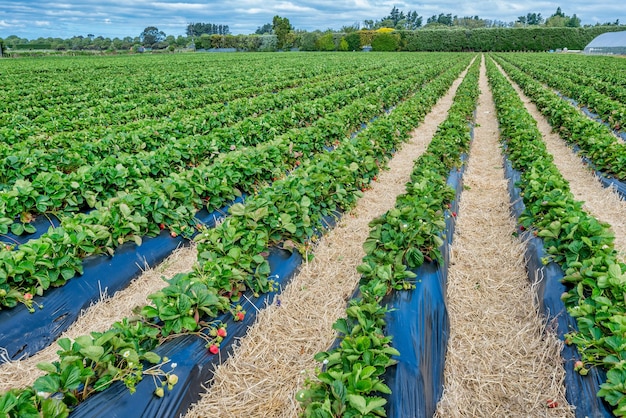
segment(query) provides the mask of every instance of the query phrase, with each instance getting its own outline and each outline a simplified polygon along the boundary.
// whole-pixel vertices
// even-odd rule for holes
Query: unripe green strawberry
[[[171,385],[175,385],[177,382],[178,384],[178,376],[175,374],[170,374],[168,377],[168,384]]]

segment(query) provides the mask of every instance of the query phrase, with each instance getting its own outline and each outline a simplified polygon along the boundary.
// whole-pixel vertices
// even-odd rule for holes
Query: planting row
[[[553,159],[546,149],[534,120],[528,113],[516,92],[492,61],[488,59],[488,74],[496,105],[502,138],[507,158],[519,173],[518,186],[525,206],[519,219],[521,231],[527,231],[542,239],[546,254],[542,261],[547,270],[557,265],[564,273],[562,280],[567,290],[561,297],[570,315],[576,319],[578,329],[559,329],[560,337],[565,339],[566,344],[576,344],[583,359],[577,363],[567,358],[564,364],[570,380],[576,380],[571,374],[579,374],[577,388],[569,387],[566,394],[569,402],[581,411],[591,411],[590,416],[600,416],[605,407],[592,396],[585,398],[581,389],[593,384],[584,380],[602,379],[596,367],[608,369],[607,378],[598,394],[616,408],[612,411],[619,416],[626,414],[626,401],[624,360],[626,341],[623,337],[625,304],[623,291],[626,275],[626,265],[618,261],[609,225],[603,224],[582,210],[583,202],[575,201],[567,183],[553,163]],[[560,315],[557,310],[550,315]]]
[[[564,75],[566,74],[573,82],[590,87],[618,102],[626,103],[626,86],[624,86],[623,74],[626,70],[626,66],[620,59],[616,60],[615,57],[599,56],[590,57],[579,55],[560,55],[562,54],[548,55],[542,54],[536,55],[516,56],[512,58],[517,62],[531,63],[539,68],[544,69]]]
[[[439,127],[426,152],[417,160],[405,193],[396,200],[395,208],[370,223],[371,231],[363,246],[366,254],[358,270],[362,275],[357,297],[350,300],[346,318],[341,318],[332,326],[339,334],[340,342],[331,350],[317,354],[315,359],[323,363],[314,380],[307,380],[306,387],[296,397],[303,404],[305,417],[366,416],[431,416],[441,393],[447,319],[434,313],[445,312],[444,301],[446,273],[432,274],[432,270],[446,269],[444,253],[452,236],[451,226],[456,212],[450,209],[460,188],[459,181],[454,189],[447,184],[452,171],[454,177],[462,165],[461,155],[468,152],[471,138],[470,127],[477,101],[479,60],[474,61],[458,90],[447,118]],[[410,292],[419,293],[435,288],[428,303],[415,294],[414,299],[430,305],[432,309],[412,305],[411,318],[393,329],[403,335],[389,335],[387,323],[407,314],[410,297],[389,297],[389,293]],[[437,317],[443,322],[417,324],[417,311],[428,310],[424,317]],[[421,370],[418,364],[428,364],[432,370]],[[436,336],[426,343],[430,329]],[[399,352],[396,347],[404,347],[407,352]],[[419,269],[426,261],[428,269]],[[438,282],[422,284],[422,280]]]
[[[552,65],[540,65],[533,59],[526,60],[524,55],[502,55],[506,60],[514,65],[527,74],[557,90],[562,94],[577,101],[583,106],[585,106],[598,115],[614,129],[620,130],[626,121],[626,101],[615,100],[603,93],[599,92],[593,87],[588,84],[589,79],[585,78],[577,77],[571,68],[566,71],[555,70]]]
[[[0,210],[3,215],[0,223],[6,224],[20,214],[34,214],[48,212],[59,212],[70,213],[95,206],[96,201],[114,198],[121,190],[131,190],[137,187],[138,181],[150,178],[159,179],[201,163],[205,164],[222,154],[243,146],[250,146],[265,142],[292,129],[300,129],[320,119],[333,117],[348,104],[367,103],[371,107],[384,108],[398,101],[398,95],[415,88],[415,84],[425,79],[423,74],[396,81],[389,77],[359,84],[359,78],[352,78],[350,89],[339,91],[317,99],[300,103],[281,111],[270,113],[261,118],[249,118],[234,126],[217,130],[208,135],[187,137],[178,141],[169,142],[158,150],[123,156],[112,155],[101,160],[84,166],[69,174],[64,174],[61,169],[38,171],[38,166],[45,163],[34,158],[25,168],[8,171],[15,182],[12,186],[0,192]],[[25,161],[30,161],[29,149],[15,152],[11,157],[23,154]],[[439,69],[435,65],[423,71],[427,74],[435,74]],[[382,82],[387,87],[376,93],[372,92]],[[28,181],[31,173],[34,178]]]
[[[287,248],[303,246],[325,226],[324,218],[333,213],[351,208],[365,186],[389,157],[399,141],[406,138],[411,129],[446,90],[468,61],[464,60],[451,68],[387,115],[377,119],[365,130],[346,140],[332,153],[323,153],[303,162],[301,166],[285,179],[278,180],[241,204],[232,205],[229,218],[215,228],[206,230],[198,236],[199,263],[193,272],[177,276],[170,280],[168,286],[150,297],[154,304],[141,308],[138,317],[118,323],[109,331],[78,338],[74,341],[61,340],[60,361],[40,366],[48,373],[37,380],[31,388],[10,391],[0,396],[0,405],[10,405],[4,411],[10,416],[64,416],[68,409],[96,392],[103,392],[99,396],[106,396],[106,389],[113,385],[125,385],[132,389],[140,385],[151,385],[155,395],[149,402],[166,402],[170,397],[159,399],[167,388],[175,389],[181,376],[164,364],[168,361],[153,352],[156,347],[179,333],[192,334],[203,341],[211,354],[220,355],[220,345],[231,331],[213,320],[226,312],[237,320],[245,319],[246,314],[238,304],[245,290],[260,293],[274,289],[267,257],[269,248],[277,245]],[[153,382],[142,378],[144,372],[159,377]],[[109,413],[121,402],[108,400]]]
[[[499,55],[494,57],[510,76],[534,102],[538,108],[548,119],[553,128],[565,141],[569,143],[599,171],[608,177],[613,177],[620,181],[626,180],[626,143],[618,139],[607,126],[591,120],[553,92],[534,79],[505,61]]]
[[[265,127],[278,122],[283,129],[292,124],[286,116],[290,116],[292,112],[278,113],[278,109],[283,109],[353,87],[388,74],[379,69],[364,68],[360,71],[337,77],[330,83],[326,74],[310,79],[300,80],[301,86],[292,88],[289,84],[280,87],[287,89],[280,91],[274,90],[251,97],[245,97],[231,101],[207,101],[192,111],[186,109],[170,113],[167,117],[157,120],[140,120],[124,124],[112,130],[101,125],[91,126],[89,130],[78,130],[53,136],[31,135],[27,140],[0,147],[0,155],[3,162],[3,188],[7,188],[18,178],[31,179],[43,171],[73,172],[84,166],[102,164],[99,160],[112,154],[124,164],[130,153],[137,157],[146,152],[144,160],[155,159],[154,155],[171,155],[171,165],[178,167],[194,162],[198,155],[204,155],[205,151],[195,149],[194,142],[207,143],[218,141],[214,148],[227,150],[232,143],[222,144],[230,136],[262,136],[262,132],[255,132],[254,125]],[[406,68],[396,67],[399,73],[408,72]],[[147,172],[156,175],[158,170],[148,168]],[[272,114],[257,118],[271,110]],[[174,101],[173,106],[181,104]],[[236,128],[231,126],[240,123]]]
[[[113,126],[138,119],[167,117],[179,109],[193,111],[215,102],[220,103],[300,85],[304,81],[324,75],[328,78],[356,70],[360,66],[378,68],[381,64],[363,60],[331,60],[333,65],[327,65],[312,57],[304,64],[292,58],[270,60],[260,55],[244,57],[172,56],[167,61],[157,57],[81,57],[70,61],[47,62],[44,69],[33,61],[25,63],[6,63],[3,75],[4,85],[12,88],[6,90],[6,99],[2,104],[0,115],[4,128],[1,135],[10,145],[35,134],[91,129],[94,125]]]
[[[38,238],[31,240],[15,249],[10,245],[0,248],[0,290],[0,305],[10,307],[22,302],[31,307],[33,300],[27,295],[41,295],[48,287],[62,285],[76,274],[82,273],[82,259],[90,254],[113,253],[115,247],[131,240],[140,245],[142,237],[157,235],[161,228],[171,228],[175,234],[191,235],[196,227],[195,214],[204,204],[211,210],[222,207],[243,193],[253,193],[264,184],[280,177],[300,162],[300,157],[318,152],[338,141],[381,112],[381,107],[368,100],[354,102],[342,110],[307,128],[292,131],[271,141],[218,156],[213,163],[203,164],[181,173],[175,173],[159,181],[148,179],[138,180],[136,191],[121,193],[105,202],[97,202],[94,210],[63,219],[60,227],[52,228]],[[387,100],[397,102],[408,94],[407,87],[396,89],[393,85],[379,91],[376,103]],[[419,88],[435,71],[423,74],[421,80],[414,80],[413,88]],[[440,69],[449,64],[442,60],[432,68]]]

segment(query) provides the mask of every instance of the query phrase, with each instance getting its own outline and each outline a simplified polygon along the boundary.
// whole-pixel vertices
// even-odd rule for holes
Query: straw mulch
[[[439,124],[444,120],[460,78],[448,94],[442,98],[420,127],[414,133],[411,140],[394,156],[389,165],[389,170],[380,174],[379,179],[358,203],[356,208],[322,239],[314,250],[315,258],[303,267],[282,294],[280,307],[274,304],[263,310],[231,358],[216,370],[210,389],[189,412],[187,417],[294,417],[299,415],[299,407],[295,399],[296,392],[304,387],[305,371],[312,371],[318,364],[312,359],[316,353],[327,349],[334,342],[335,334],[331,327],[336,319],[345,315],[346,303],[358,284],[359,276],[356,270],[364,255],[362,245],[369,233],[368,223],[393,207],[397,195],[403,193],[415,160],[426,148]]]
[[[587,212],[601,221],[609,224],[615,235],[615,247],[619,254],[622,261],[626,260],[626,203],[615,190],[603,187],[595,173],[587,166],[583,164],[582,159],[570,149],[557,133],[553,132],[547,120],[539,111],[536,106],[521,90],[516,84],[512,83],[520,96],[530,114],[537,120],[539,129],[543,137],[548,151],[553,155],[555,164],[563,176],[569,183],[570,189],[577,200],[584,201],[583,207]]]
[[[113,323],[122,319],[133,315],[132,310],[137,306],[142,306],[148,303],[147,296],[165,287],[164,277],[169,278],[178,273],[190,271],[197,259],[197,251],[194,246],[177,249],[165,260],[158,266],[152,269],[147,269],[125,289],[117,292],[112,296],[106,295],[106,289],[102,289],[101,300],[93,305],[80,316],[77,320],[61,337],[74,338],[81,335],[86,335],[93,331],[103,332],[110,328]],[[50,362],[59,359],[56,353],[60,348],[54,342],[52,345],[29,358],[0,365],[0,391],[5,391],[11,388],[23,387],[32,384],[36,378],[45,373],[36,368],[36,364],[40,362]]]
[[[560,356],[561,343],[549,330],[539,314],[525,268],[523,243],[513,236],[515,222],[510,213],[507,186],[499,150],[498,129],[492,97],[487,82],[483,63],[480,84],[481,94],[477,111],[477,126],[464,181],[465,187],[460,202],[448,279],[448,307],[451,331],[446,361],[444,392],[435,417],[569,417],[573,414],[564,397],[564,372]],[[557,401],[558,407],[548,408],[548,401]]]

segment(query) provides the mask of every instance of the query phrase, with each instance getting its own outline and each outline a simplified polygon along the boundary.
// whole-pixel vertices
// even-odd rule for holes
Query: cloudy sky
[[[575,14],[586,24],[613,22],[617,19],[626,24],[626,7],[618,0],[607,1],[571,0],[562,3],[546,1],[484,1],[476,0],[411,2],[407,1],[339,0],[300,1],[278,0],[236,0],[232,1],[212,0],[84,0],[27,1],[2,0],[0,4],[0,38],[15,35],[25,38],[52,37],[69,38],[73,36],[90,34],[112,38],[116,37],[137,36],[148,26],[155,26],[169,35],[184,35],[187,24],[194,22],[222,24],[228,25],[232,34],[252,34],[258,27],[271,22],[273,16],[287,17],[296,29],[311,30],[339,29],[344,26],[362,23],[366,19],[377,20],[387,15],[394,5],[404,12],[416,11],[425,19],[433,15],[452,13],[460,17],[477,15],[481,18],[509,22],[529,13],[541,13],[544,18],[553,14],[559,5],[568,16]]]

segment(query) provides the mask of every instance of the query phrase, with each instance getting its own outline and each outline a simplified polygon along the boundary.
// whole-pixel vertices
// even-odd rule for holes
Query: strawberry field
[[[410,156],[405,188],[384,198],[388,206],[380,216],[366,214],[368,236],[357,239],[357,281],[345,282],[350,296],[337,298],[345,313],[331,315],[332,328],[311,332],[293,325],[293,333],[322,343],[299,351],[311,373],[301,374],[302,367],[272,380],[296,382],[271,416],[433,416],[444,386],[443,372],[449,327],[446,309],[446,280],[457,216],[462,218],[463,173],[469,159],[479,94],[479,78],[488,77],[500,134],[517,226],[511,232],[539,252],[528,255],[528,276],[533,282],[536,270],[558,272],[545,281],[548,289],[560,289],[555,300],[540,302],[547,321],[567,319],[552,332],[565,343],[561,356],[566,376],[560,410],[551,396],[547,411],[626,416],[626,341],[623,334],[626,268],[617,227],[597,219],[572,194],[542,143],[542,136],[512,86],[519,85],[563,139],[582,158],[581,170],[595,170],[606,193],[626,191],[626,154],[623,139],[623,63],[612,58],[532,54],[494,54],[483,57],[472,54],[345,54],[250,54],[95,57],[3,61],[0,76],[5,87],[0,113],[0,375],[0,411],[8,417],[179,416],[198,403],[188,416],[239,415],[235,410],[201,409],[204,400],[221,391],[220,365],[238,360],[238,345],[263,324],[265,311],[292,309],[284,292],[315,259],[329,233],[350,219],[369,195],[382,192],[390,165],[415,138],[414,130],[427,123],[442,96],[451,101],[421,155]],[[196,252],[195,263],[165,279],[160,290],[146,294],[147,301],[107,326],[68,337],[62,335],[93,304],[99,304],[104,289],[112,295],[140,279],[145,265],[157,266],[178,247],[191,245]],[[246,394],[264,390],[253,378],[269,359],[260,357],[244,384]],[[255,396],[260,406],[243,405],[250,416],[267,414],[270,395]],[[56,358],[38,358],[51,345]],[[291,349],[275,338],[277,352]],[[423,382],[407,389],[407,378]],[[11,376],[33,376],[19,383]],[[427,319],[409,319],[417,311]]]

